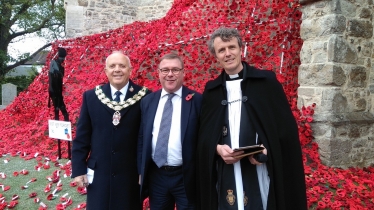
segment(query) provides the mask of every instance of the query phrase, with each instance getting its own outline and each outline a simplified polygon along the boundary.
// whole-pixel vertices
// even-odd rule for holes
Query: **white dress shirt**
[[[129,81],[123,88],[119,90],[122,94],[120,96],[120,101],[124,101],[124,100],[126,96],[127,90],[129,85]],[[115,94],[118,90],[115,88],[110,84],[112,98],[113,100],[117,97],[116,96]]]
[[[181,117],[182,87],[174,93],[176,95],[171,99],[173,106],[173,110],[168,147],[167,163],[164,165],[173,166],[179,166],[183,164],[182,155],[181,132]],[[154,156],[160,125],[164,107],[168,98],[169,97],[165,95],[169,93],[163,89],[162,90],[155,117],[154,119],[152,135],[153,135],[152,140],[152,159]]]

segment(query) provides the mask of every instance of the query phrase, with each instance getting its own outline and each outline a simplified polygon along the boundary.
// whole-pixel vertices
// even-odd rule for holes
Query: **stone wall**
[[[301,65],[299,69],[299,80],[300,86],[298,90],[299,97],[298,106],[316,104],[314,120],[312,127],[315,139],[319,146],[319,152],[323,163],[327,165],[346,168],[350,166],[368,166],[374,164],[374,71],[372,64],[374,56],[373,37],[373,0],[325,0],[321,1],[301,1],[303,14],[300,34],[304,42],[301,52]]]
[[[104,32],[109,30],[118,28],[126,24],[136,21],[150,21],[164,17],[172,5],[173,0],[65,0],[66,18],[66,37],[71,38],[87,35]]]

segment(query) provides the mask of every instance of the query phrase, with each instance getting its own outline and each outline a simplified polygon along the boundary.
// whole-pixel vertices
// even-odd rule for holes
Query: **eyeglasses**
[[[174,74],[177,75],[184,69],[174,68],[170,69],[166,68],[163,69],[159,69],[160,72],[164,75],[168,75],[170,71]]]

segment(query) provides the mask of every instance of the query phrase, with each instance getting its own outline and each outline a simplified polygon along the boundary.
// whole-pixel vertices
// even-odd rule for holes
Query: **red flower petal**
[[[29,197],[32,198],[37,196],[37,193],[35,192],[33,192],[29,194]]]
[[[86,187],[78,187],[77,190],[78,193],[82,195],[86,194],[87,192]]]
[[[12,200],[18,200],[19,198],[19,196],[15,194],[15,195],[12,196]]]
[[[50,194],[47,196],[47,200],[52,200],[56,198],[57,197],[52,194]]]
[[[10,209],[14,208],[18,203],[18,201],[14,200],[16,201],[11,201],[8,205],[7,207]]]
[[[70,183],[71,188],[72,187],[76,187],[78,185],[73,181],[71,182]]]

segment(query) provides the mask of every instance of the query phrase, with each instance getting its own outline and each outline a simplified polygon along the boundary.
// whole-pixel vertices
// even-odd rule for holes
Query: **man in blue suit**
[[[76,138],[73,140],[72,155],[72,177],[77,184],[82,187],[87,187],[87,210],[114,210],[125,209],[138,210],[143,209],[139,197],[139,189],[136,156],[137,140],[140,123],[140,101],[147,93],[147,89],[134,84],[129,78],[132,68],[129,58],[121,52],[117,51],[107,57],[106,61],[105,72],[110,82],[102,86],[98,85],[94,89],[86,91],[83,95],[83,101],[77,126]]]
[[[198,120],[200,112],[202,97],[200,94],[183,86],[184,74],[184,65],[181,57],[176,54],[171,53],[165,55],[161,58],[158,71],[159,79],[162,85],[162,89],[153,93],[146,97],[141,101],[141,123],[138,142],[138,163],[139,181],[141,185],[141,196],[142,200],[149,195],[150,207],[153,210],[172,210],[176,204],[178,210],[190,210],[195,208],[196,181],[195,178],[195,159],[196,153]]]

